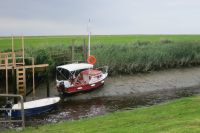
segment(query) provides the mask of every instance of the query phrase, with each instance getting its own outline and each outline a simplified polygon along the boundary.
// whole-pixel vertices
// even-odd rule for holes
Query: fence
[[[0,123],[14,123],[18,122],[16,123],[21,122],[22,124],[22,128],[25,128],[25,122],[24,107],[24,101],[22,96],[21,95],[7,94],[0,94],[0,97],[11,98],[20,98],[21,110],[21,119],[15,120],[12,119],[11,113],[9,113],[11,114],[7,116],[10,117],[8,119],[4,118],[3,120],[0,120]],[[12,108],[0,108],[0,111],[7,111],[11,112],[12,111]]]

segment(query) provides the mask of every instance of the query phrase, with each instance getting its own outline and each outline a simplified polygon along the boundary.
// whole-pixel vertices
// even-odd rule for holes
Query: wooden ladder
[[[17,90],[18,94],[22,95],[23,96],[27,95],[26,94],[26,77],[24,76],[26,76],[25,72],[25,68],[21,67],[20,68],[16,68],[16,78],[17,82],[16,80],[17,86]]]

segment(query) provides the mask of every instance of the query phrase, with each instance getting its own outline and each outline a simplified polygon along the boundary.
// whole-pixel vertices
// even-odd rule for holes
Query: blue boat
[[[47,98],[36,100],[31,101],[27,102],[24,102],[24,112],[25,116],[31,116],[47,112],[56,108],[57,103],[60,101],[60,97],[50,97],[52,98]],[[7,114],[12,116],[10,117],[21,117],[21,105],[19,102],[18,104],[14,104],[12,107],[12,111]]]

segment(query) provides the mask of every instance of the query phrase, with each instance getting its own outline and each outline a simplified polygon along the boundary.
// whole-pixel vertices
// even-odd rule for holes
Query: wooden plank
[[[50,65],[46,64],[41,64],[37,65],[31,65],[23,66],[19,66],[15,67],[15,69],[18,68],[23,68],[24,66],[25,69],[34,68],[32,67],[37,68],[48,67]],[[0,70],[5,70],[5,67],[0,67]],[[7,69],[12,69],[12,66],[8,66]]]
[[[17,65],[23,65],[23,63],[14,63]]]
[[[18,82],[19,83],[24,83],[24,80],[22,79],[17,78],[19,79]]]
[[[19,88],[22,87],[24,88],[24,84],[19,84],[18,86]]]
[[[23,67],[27,69],[28,68],[34,68],[32,67],[36,68],[47,67],[50,65],[46,64],[41,64],[37,65],[28,65]],[[20,67],[19,66],[19,68],[20,68]]]
[[[23,74],[22,76],[20,75],[19,74],[18,79],[19,79],[23,78]]]
[[[13,52],[2,52],[1,55],[4,56],[8,55],[12,55]]]
[[[18,75],[23,75],[25,73],[22,71],[18,71]]]

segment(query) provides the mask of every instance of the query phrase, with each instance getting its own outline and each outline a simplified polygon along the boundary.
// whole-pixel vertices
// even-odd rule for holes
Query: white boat
[[[56,108],[57,103],[60,101],[60,97],[52,97],[50,98],[45,98],[37,100],[29,101],[28,102],[24,102],[24,112],[25,116],[30,116],[39,114],[50,111],[51,110],[55,108]],[[11,116],[12,117],[20,117],[21,115],[21,103],[17,103],[19,104],[14,104],[11,111],[7,112],[9,116],[10,114]]]
[[[90,90],[95,89],[103,85],[104,85],[104,81],[105,79],[108,75],[108,67],[106,66],[99,69],[93,69],[93,64],[95,64],[96,60],[96,58],[92,55],[90,55],[90,37],[91,33],[92,32],[88,31],[88,38],[89,36],[88,43],[88,55],[87,62],[89,63],[77,63],[69,64],[58,66],[56,68],[56,76],[57,88],[58,92],[62,93],[63,94],[70,94],[82,91],[86,91]],[[90,25],[90,21],[89,19],[89,23]]]
[[[58,66],[56,68],[56,74],[57,90],[62,94],[70,94],[82,91],[86,91],[90,90],[95,89],[103,85],[104,85],[104,81],[108,74],[107,69],[108,71],[108,67],[103,67],[100,69],[93,69],[93,65],[92,64],[84,63],[73,63],[75,64],[70,64]]]

